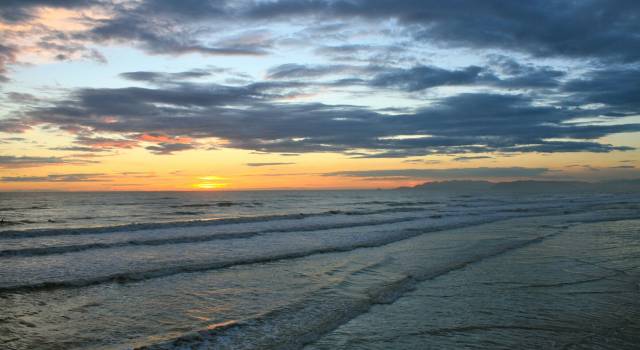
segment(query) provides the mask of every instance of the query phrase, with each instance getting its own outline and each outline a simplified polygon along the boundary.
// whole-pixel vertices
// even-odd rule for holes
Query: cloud
[[[58,147],[50,148],[51,150],[64,151],[86,152],[107,152],[110,150],[106,148],[89,147],[83,146],[67,146],[65,147]]]
[[[84,7],[100,3],[103,1],[95,0],[5,0],[0,3],[0,20],[7,22],[20,22],[32,19],[34,18],[34,9],[38,7],[66,8],[68,9]]]
[[[245,165],[252,167],[272,166],[287,165],[296,164],[292,162],[255,162],[253,163],[246,163]]]
[[[315,49],[314,52],[319,55],[326,56],[332,60],[349,61],[380,61],[388,64],[391,61],[395,59],[400,58],[407,53],[407,47],[398,44],[392,45],[379,45],[357,44],[345,44],[334,46],[330,45],[320,46]]]
[[[155,154],[162,155],[169,155],[175,152],[180,151],[190,150],[195,148],[195,146],[190,144],[180,143],[172,143],[162,142],[152,146],[148,146],[145,148]]]
[[[226,33],[221,30],[216,31],[204,22],[211,20],[225,21],[234,15],[229,11],[225,1],[211,0],[191,0],[178,2],[170,0],[139,1],[136,6],[115,6],[115,17],[98,21],[90,31],[76,34],[76,38],[101,42],[108,42],[131,43],[153,54],[175,54],[198,53],[206,55],[266,55],[272,44],[270,39],[262,33],[250,32],[235,35],[221,39],[215,42],[204,43],[200,38],[201,34]]]
[[[561,83],[560,79],[566,77],[566,72],[560,70],[549,66],[538,66],[530,64],[524,64],[515,60],[514,58],[502,55],[497,55],[493,54],[489,56],[489,65],[498,73],[505,77],[501,78],[493,78],[495,86],[506,88],[551,88],[558,87]]]
[[[156,83],[166,83],[201,78],[211,76],[212,72],[204,69],[193,69],[191,70],[173,73],[146,71],[138,71],[121,73],[119,76],[125,79],[135,81],[140,81]]]
[[[458,69],[445,69],[433,66],[418,65],[410,68],[399,68],[374,65],[349,65],[343,64],[311,65],[291,63],[281,65],[270,68],[267,73],[267,79],[304,79],[319,78],[335,75],[344,76],[330,83],[324,82],[314,82],[320,86],[334,86],[338,87],[366,85],[374,89],[386,88],[412,92],[443,86],[487,86],[505,89],[555,88],[561,84],[560,78],[565,77],[565,72],[543,66],[539,67],[529,65],[525,66],[513,61],[511,65],[519,64],[520,69],[502,69],[500,77],[493,70],[486,67],[470,66]],[[499,65],[505,65],[502,61]]]
[[[572,165],[567,165],[566,168],[580,168],[591,171],[597,172],[603,170],[600,168],[594,167],[590,165],[582,164],[570,164]]]
[[[444,48],[457,48],[507,53],[516,52],[535,57],[556,57],[622,63],[637,62],[640,57],[640,38],[634,34],[640,31],[637,19],[640,5],[632,1],[616,1],[596,0],[573,2],[559,0],[504,3],[500,1],[481,2],[466,0],[444,3],[434,0],[312,0],[308,1],[286,0],[260,1],[190,0],[184,1],[160,0],[142,0],[131,2],[100,0],[10,0],[0,3],[0,20],[10,23],[34,20],[39,7],[79,10],[91,8],[108,15],[98,17],[82,16],[83,30],[56,30],[38,25],[41,37],[35,44],[42,50],[49,51],[62,60],[80,56],[104,62],[104,56],[90,46],[99,43],[120,43],[141,48],[149,53],[173,55],[192,53],[207,55],[269,55],[289,40],[262,28],[282,24],[300,23],[299,44],[310,47],[315,53],[341,59],[359,59],[363,53],[366,60],[382,62],[415,61],[406,51],[422,44]],[[431,85],[433,80],[449,84],[459,84],[473,78],[473,71],[427,72],[430,79],[398,84],[408,89]],[[517,86],[554,86],[557,72],[551,70],[529,75],[526,81],[515,79],[508,82]],[[374,32],[381,37],[395,39],[389,44],[373,45],[365,41],[351,42],[347,39]],[[393,75],[377,79],[378,84],[393,84]],[[0,67],[15,59],[15,55],[0,58]],[[335,40],[318,40],[331,35],[345,44],[335,45]],[[391,56],[400,56],[398,60],[390,60]],[[391,24],[380,27],[382,22]]]
[[[614,133],[640,131],[640,124],[625,124],[611,125],[566,123],[576,118],[593,116],[597,111],[542,104],[525,94],[463,93],[434,100],[431,105],[406,113],[390,115],[355,106],[312,103],[281,103],[277,101],[296,92],[304,83],[275,81],[254,83],[242,86],[228,86],[213,84],[177,84],[150,89],[133,87],[126,88],[78,89],[67,99],[29,111],[25,125],[52,124],[64,129],[82,128],[85,132],[120,134],[123,138],[109,138],[81,135],[75,139],[79,145],[96,147],[127,148],[136,147],[141,140],[134,135],[147,134],[166,135],[166,140],[155,140],[177,145],[150,146],[149,150],[162,154],[190,148],[180,138],[198,139],[213,137],[228,140],[227,147],[277,153],[340,152],[366,158],[420,156],[432,154],[455,154],[475,152],[605,152],[631,150],[633,148],[599,143],[596,139]],[[411,138],[398,138],[397,135],[417,135]],[[562,138],[567,141],[549,141]]]
[[[397,169],[375,170],[344,171],[325,173],[324,176],[356,177],[363,178],[391,178],[395,177],[412,178],[429,178],[448,179],[471,178],[502,178],[525,177],[533,177],[542,175],[550,170],[546,168],[503,167],[488,168],[490,167],[479,167],[477,168],[460,168],[438,169]]]
[[[239,175],[237,176],[246,177],[279,177],[298,176],[315,176],[322,175],[322,173],[276,173],[270,172],[268,173],[246,174]]]
[[[451,3],[429,0],[284,0],[235,2],[218,0],[142,0],[131,2],[88,0],[13,0],[0,3],[0,20],[20,24],[0,34],[0,81],[8,81],[12,65],[19,64],[22,54],[29,52],[61,60],[85,58],[106,61],[94,47],[113,43],[138,48],[150,54],[177,55],[185,54],[262,56],[278,53],[264,62],[278,62],[266,71],[263,81],[251,81],[251,76],[225,83],[223,79],[236,71],[213,67],[175,71],[139,70],[120,73],[119,77],[136,87],[68,88],[68,95],[50,94],[48,98],[10,91],[3,100],[12,108],[0,120],[0,132],[15,134],[34,128],[51,128],[72,133],[73,143],[53,150],[97,153],[118,149],[142,148],[161,156],[193,149],[210,149],[207,138],[221,139],[226,147],[269,153],[337,152],[353,158],[403,158],[450,154],[457,161],[490,158],[484,153],[620,152],[634,150],[629,145],[608,143],[601,138],[612,134],[640,132],[640,123],[622,117],[640,115],[640,68],[639,5],[633,2],[596,0],[572,2],[558,0],[517,2],[459,0]],[[95,8],[100,17],[78,11],[72,20],[83,29],[51,28],[35,17],[41,7],[75,9]],[[71,157],[5,157],[3,167],[39,166],[75,162]],[[442,56],[471,55],[438,65]],[[327,93],[310,103],[309,93]],[[411,159],[406,162],[430,164],[436,161]],[[247,166],[288,164],[266,162]],[[293,57],[292,63],[282,64],[284,57]]]
[[[0,181],[7,182],[104,182],[110,180],[102,178],[105,174],[97,173],[82,173],[80,174],[52,174],[45,176],[18,176],[14,177],[10,176],[6,177],[1,177]]]
[[[143,172],[133,171],[130,171],[126,172],[122,172],[118,174],[120,175],[132,178],[147,178],[156,177],[156,174],[152,172]]]
[[[25,104],[34,103],[40,101],[40,99],[32,94],[24,93],[12,92],[8,92],[6,95],[8,100],[11,102],[19,104]]]
[[[130,149],[135,147],[138,145],[138,141],[120,138],[96,137],[80,136],[76,137],[75,141],[77,144],[89,146],[94,149],[110,149],[119,148]]]
[[[345,55],[354,55],[363,52],[369,52],[373,50],[374,46],[370,45],[358,44],[343,44],[345,45],[329,46],[322,46],[315,49],[315,52],[319,54],[330,55],[344,56]]]
[[[572,94],[571,102],[575,104],[603,104],[609,107],[609,112],[628,113],[638,114],[640,107],[640,87],[637,83],[640,78],[640,68],[631,66],[633,67],[617,68],[599,69],[588,72],[583,77],[571,80],[565,83],[562,90]]]
[[[116,19],[108,21],[86,33],[77,34],[75,38],[87,41],[126,43],[131,43],[138,46],[148,52],[154,54],[180,54],[197,53],[206,55],[239,56],[259,56],[268,54],[267,48],[271,45],[265,43],[258,43],[242,45],[235,45],[231,42],[225,43],[227,45],[210,45],[204,44],[198,40],[196,34],[174,23],[169,23],[153,18],[148,18],[143,15],[134,15],[128,14]]]
[[[416,164],[438,164],[443,162],[439,160],[425,159],[407,159],[402,161],[403,163]]]
[[[442,86],[481,85],[507,89],[540,88],[550,88],[560,86],[560,79],[566,74],[561,71],[547,67],[523,66],[518,69],[503,69],[503,77],[499,77],[492,70],[485,67],[469,66],[465,68],[449,70],[431,66],[417,66],[407,69],[398,68],[388,69],[378,74],[367,83],[371,86],[375,87],[396,88],[411,92]],[[511,62],[512,66],[519,63]]]
[[[0,138],[0,143],[12,143],[17,142],[26,143],[33,142],[23,137],[9,137],[7,138]]]
[[[519,2],[503,2],[499,1],[481,2],[466,0],[445,3],[434,0],[362,0],[342,1],[320,0],[309,1],[282,0],[258,3],[247,10],[247,15],[253,18],[270,20],[297,17],[360,19],[375,21],[394,19],[406,28],[415,40],[433,43],[444,46],[478,49],[495,49],[522,52],[539,57],[593,58],[626,62],[637,61],[640,57],[640,38],[635,35],[640,29],[637,17],[640,10],[638,3],[631,1],[614,2],[603,0],[569,2],[560,0]]]
[[[83,165],[95,163],[99,162],[85,159],[78,159],[70,157],[54,157],[32,156],[24,156],[0,155],[0,168],[18,168],[41,167],[49,166],[72,165]]]
[[[35,167],[53,165],[57,165],[67,163],[67,160],[57,157],[47,157],[25,156],[14,156],[0,155],[0,168],[14,168]]]
[[[347,73],[352,74],[367,74],[379,70],[379,67],[367,66],[360,66],[340,64],[341,65],[308,65],[292,63],[289,63],[270,68],[267,73],[267,79],[281,79],[304,78],[308,78],[321,77],[329,75],[343,74]]]
[[[396,69],[379,74],[371,81],[371,85],[379,87],[398,87],[404,90],[411,91],[421,90],[437,86],[470,84],[476,81],[482,69],[476,66],[472,66],[459,70],[449,70],[432,67],[421,66],[408,69]]]
[[[612,169],[635,169],[635,166],[631,165],[620,165],[622,166],[617,166],[609,167]]]
[[[92,88],[75,89],[65,98],[48,101],[33,100],[10,117],[0,120],[0,131],[15,133],[37,126],[54,126],[75,134],[74,148],[106,149],[143,147],[158,155],[202,147],[197,141],[211,137],[225,139],[227,147],[277,153],[338,152],[360,158],[394,158],[444,154],[464,155],[476,152],[607,152],[632,150],[631,146],[606,144],[598,139],[611,134],[640,131],[640,124],[571,123],[577,118],[616,118],[639,112],[637,84],[640,74],[636,66],[623,64],[637,60],[640,39],[631,33],[640,26],[633,20],[639,5],[593,1],[577,3],[563,1],[490,4],[464,0],[453,4],[430,1],[334,0],[252,2],[142,0],[135,2],[67,1],[35,1],[11,2],[16,11],[43,6],[71,8],[98,6],[110,15],[83,19],[86,30],[65,32],[44,30],[53,40],[40,40],[39,47],[71,55],[90,43],[126,43],[157,54],[267,54],[292,38],[262,28],[299,19],[304,34],[344,35],[343,40],[308,41],[299,45],[324,56],[366,55],[373,51],[400,52],[408,59],[403,63],[368,64],[319,63],[278,65],[267,70],[266,81],[230,85],[202,83],[196,79],[212,76],[213,69],[197,69],[174,72],[144,71],[123,72],[120,78],[147,83],[152,87]],[[412,109],[376,109],[353,105],[291,102],[290,98],[303,96],[311,90],[354,88],[377,98],[382,91],[416,92],[438,87],[473,87],[473,93],[460,93],[463,89],[442,89],[432,92],[400,95],[412,99]],[[429,64],[430,57],[412,63],[410,55],[421,53],[424,42],[440,49],[457,48],[480,50],[487,63],[445,68]],[[533,57],[579,57],[586,73],[525,63]],[[388,23],[379,44],[352,40],[382,23]],[[4,43],[0,48],[0,75],[6,75],[2,67],[15,63],[15,48]],[[140,135],[162,134],[161,138],[142,139]],[[520,63],[512,53],[525,52]],[[316,81],[331,76],[335,81]],[[15,96],[16,102],[29,96]]]
[[[487,156],[461,156],[453,159],[455,161],[461,161],[461,162],[474,160],[485,159],[493,159],[493,157]]]
[[[614,146],[610,144],[605,144],[594,142],[566,141],[567,142],[559,141],[548,141],[542,144],[532,145],[516,146],[504,149],[504,151],[519,152],[537,152],[541,153],[564,152],[582,152],[605,153],[616,151],[633,151],[635,148],[627,146]]]
[[[0,83],[8,82],[10,80],[6,74],[8,73],[7,69],[7,65],[12,64],[16,62],[16,55],[18,50],[17,47],[0,44]]]
[[[340,20],[348,23],[356,21],[370,21],[371,25],[390,19],[415,41],[435,44],[439,46],[523,52],[536,57],[564,57],[626,62],[634,62],[640,58],[640,39],[635,35],[640,29],[637,19],[640,6],[632,1],[613,2],[602,0],[567,2],[562,0],[502,3],[487,3],[465,0],[449,3],[432,0],[372,0],[353,0],[347,1],[319,0],[307,1],[279,0],[264,2],[238,2],[194,0],[177,2],[166,0],[145,0],[127,4],[96,1],[11,1],[3,3],[0,12],[5,19],[24,20],[35,6],[48,6],[74,8],[92,5],[101,5],[114,13],[113,17],[94,21],[93,27],[86,32],[74,34],[76,39],[133,43],[152,53],[175,54],[193,52],[218,55],[262,55],[268,53],[274,43],[268,32],[254,30],[234,35],[212,42],[201,39],[212,35],[224,33],[223,28],[254,28],[266,23],[271,24],[289,21],[293,18],[299,22],[311,18],[319,21]],[[349,43],[337,46],[323,45],[316,47],[319,54],[352,55],[377,49],[373,45]],[[308,29],[318,33],[327,31],[327,26],[318,26],[312,19]],[[329,27],[343,28],[344,24],[339,23]],[[386,52],[397,51],[387,47]]]
[[[31,128],[29,122],[20,117],[15,117],[17,118],[12,118],[0,119],[0,132],[8,133],[12,134],[25,132]]]

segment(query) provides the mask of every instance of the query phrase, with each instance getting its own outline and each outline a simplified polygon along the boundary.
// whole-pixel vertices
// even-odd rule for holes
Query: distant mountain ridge
[[[554,193],[563,192],[611,192],[615,193],[626,192],[640,192],[640,179],[632,179],[628,180],[615,180],[595,182],[577,181],[555,181],[523,180],[503,182],[478,181],[466,180],[459,180],[428,182],[412,187],[402,187],[399,189],[405,189],[420,190],[438,192],[457,192],[455,193],[484,192],[513,193],[541,193],[550,192]]]

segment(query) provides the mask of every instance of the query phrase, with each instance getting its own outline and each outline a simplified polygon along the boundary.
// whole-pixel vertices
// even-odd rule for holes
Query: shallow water
[[[420,283],[392,304],[374,306],[369,312],[357,317],[326,335],[304,349],[405,349],[480,348],[503,349],[635,349],[640,345],[640,220],[572,225],[560,234],[531,245],[490,258],[440,277]]]
[[[66,202],[86,201],[100,215],[99,204],[120,213],[114,225],[106,225],[101,215],[84,228],[74,223],[4,228],[0,235],[0,341],[6,349],[129,348],[146,345],[155,348],[340,348],[387,348],[385,344],[400,348],[481,346],[513,344],[518,332],[530,332],[532,337],[546,339],[539,324],[518,327],[520,319],[509,313],[518,310],[520,316],[550,320],[544,327],[558,327],[560,333],[568,314],[589,300],[574,296],[576,303],[561,303],[543,292],[549,283],[573,285],[573,268],[594,276],[617,268],[626,282],[617,285],[609,283],[604,304],[630,311],[628,317],[637,321],[635,305],[622,297],[637,276],[640,251],[637,221],[617,221],[640,217],[640,199],[632,196],[481,197],[461,196],[436,196],[411,191],[363,191],[297,192],[226,193],[223,200],[235,203],[260,202],[264,204],[234,216],[229,206],[210,206],[218,217],[199,217],[195,220],[147,220],[131,226],[132,210],[120,208],[123,197],[114,195],[111,206],[94,202],[78,193]],[[160,205],[149,198],[180,198],[189,194],[146,193],[139,196],[129,193],[129,202],[152,206],[141,211],[150,213]],[[184,201],[193,206],[220,202],[222,198],[199,195]],[[592,309],[592,320],[606,320],[620,315],[601,308]],[[481,319],[492,294],[494,318]],[[76,204],[66,208],[60,199],[59,212],[70,217]],[[547,306],[558,319],[535,313]],[[27,202],[14,207],[27,207],[36,202],[34,193]],[[628,347],[630,340],[620,335],[624,342],[615,344]],[[492,331],[505,335],[490,340]],[[450,329],[453,336],[438,336]],[[521,279],[523,285],[508,285]]]

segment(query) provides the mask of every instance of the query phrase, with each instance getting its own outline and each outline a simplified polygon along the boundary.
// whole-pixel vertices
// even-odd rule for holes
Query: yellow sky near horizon
[[[163,191],[167,190],[188,191],[277,189],[308,189],[393,188],[401,186],[411,186],[425,182],[447,180],[441,177],[390,177],[327,176],[327,172],[403,169],[442,169],[487,167],[494,168],[517,167],[550,169],[543,178],[557,180],[579,180],[594,181],[612,178],[632,178],[638,176],[635,168],[613,168],[619,166],[639,166],[640,152],[636,151],[601,153],[579,153],[473,154],[472,157],[492,157],[457,161],[453,159],[465,155],[437,155],[404,159],[390,158],[353,158],[337,153],[311,153],[294,155],[262,154],[253,151],[223,148],[212,150],[189,150],[170,155],[155,155],[142,148],[112,150],[89,157],[82,153],[70,151],[42,151],[66,145],[65,133],[40,130],[20,135],[34,143],[17,142],[1,145],[3,153],[40,157],[59,157],[70,163],[0,168],[0,178],[41,177],[60,174],[90,174],[89,179],[77,182],[55,181],[0,181],[0,191],[35,190],[92,191],[100,190],[117,191]],[[638,134],[611,136],[608,142],[624,142],[640,148]],[[517,180],[522,177],[481,178],[470,176],[465,179],[484,179],[492,181],[504,181]],[[279,165],[267,165],[270,163],[284,163]]]

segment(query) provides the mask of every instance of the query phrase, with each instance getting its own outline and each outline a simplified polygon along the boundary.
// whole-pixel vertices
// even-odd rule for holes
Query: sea
[[[640,349],[640,195],[628,193],[455,194],[406,189],[398,190],[198,192],[22,192],[0,193],[0,349],[533,349]]]

